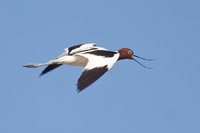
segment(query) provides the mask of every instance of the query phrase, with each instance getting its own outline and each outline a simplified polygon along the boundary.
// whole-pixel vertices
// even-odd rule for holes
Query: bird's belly
[[[82,60],[78,60],[80,59],[76,60],[72,62],[64,62],[64,64],[66,64],[74,66],[86,66],[87,62],[88,61]]]
[[[60,64],[65,64],[75,66],[86,66],[86,65],[88,61],[86,58],[78,56],[66,56],[56,59],[56,62]]]

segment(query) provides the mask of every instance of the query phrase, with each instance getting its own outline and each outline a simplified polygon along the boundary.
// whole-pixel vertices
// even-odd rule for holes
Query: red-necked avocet
[[[146,66],[145,66],[136,60],[134,57],[139,58],[145,60],[152,61],[152,59],[146,59],[142,57],[138,56],[134,54],[133,50],[126,48],[119,49],[118,51],[110,51],[102,47],[97,47],[95,43],[87,43],[85,44],[81,44],[70,47],[65,49],[64,53],[63,53],[55,59],[48,61],[50,62],[35,64],[37,63],[28,64],[24,65],[24,67],[31,68],[35,68],[43,66],[48,66],[41,72],[40,76],[41,76],[58,67],[64,64],[75,66],[80,66],[84,67],[84,69],[77,83],[77,91],[79,92],[81,91],[93,83],[98,79],[113,66],[115,62],[119,60],[128,59],[133,60],[140,64],[141,65],[146,68],[151,68]]]

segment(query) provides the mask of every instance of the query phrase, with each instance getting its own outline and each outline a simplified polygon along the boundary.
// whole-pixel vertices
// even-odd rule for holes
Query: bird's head
[[[148,67],[144,65],[135,59],[134,57],[145,60],[149,61],[153,61],[155,59],[148,59],[138,56],[134,54],[133,50],[132,50],[128,48],[120,48],[122,49],[118,50],[119,54],[119,59],[117,60],[128,59],[133,60],[140,64],[142,66],[146,68],[152,69],[150,68],[152,67]]]
[[[133,50],[132,50],[128,48],[123,48],[119,50],[118,50],[120,57],[119,55],[119,60],[124,59],[133,59],[134,54]]]

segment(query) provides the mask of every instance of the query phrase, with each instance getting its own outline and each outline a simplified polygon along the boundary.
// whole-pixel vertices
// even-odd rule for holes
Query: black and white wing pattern
[[[89,43],[85,44],[81,44],[70,47],[65,49],[64,53],[63,53],[55,59],[58,59],[65,56],[71,56],[77,53],[90,51],[91,50],[97,49],[96,46],[96,44],[94,43]],[[63,64],[56,63],[54,62],[53,64],[49,64],[41,73],[40,76],[41,76],[57,68]]]
[[[83,53],[79,53],[79,55],[84,57],[88,59],[88,62],[83,71],[79,79],[78,78],[77,87],[78,92],[82,91],[84,89],[93,83],[97,80],[111,68],[118,59],[119,58],[119,54],[116,52],[109,51],[102,49],[104,48],[100,48],[96,47],[98,48],[97,50],[89,51]]]
[[[108,66],[106,65],[102,67],[96,67],[92,69],[88,69],[88,70],[86,69],[83,71],[79,79],[78,80],[77,87],[77,91],[79,92],[81,91],[93,83],[98,79],[105,73],[108,71]]]
[[[41,76],[57,68],[63,64],[51,64],[47,66],[40,74],[40,76]]]
[[[97,48],[95,43],[87,43],[85,44],[81,44],[73,46],[69,48],[66,48],[65,51],[68,55],[73,55],[77,53],[84,52],[92,50],[99,49]]]

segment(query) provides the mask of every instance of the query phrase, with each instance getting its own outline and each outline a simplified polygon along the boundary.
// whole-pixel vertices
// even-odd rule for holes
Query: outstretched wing
[[[41,76],[49,72],[62,65],[63,64],[50,64],[52,65],[48,65],[41,73],[40,76]]]
[[[81,44],[70,47],[65,49],[66,52],[68,52],[68,55],[72,55],[78,53],[92,50],[97,49],[96,46],[96,44],[94,43],[88,43],[84,44]]]
[[[57,59],[64,56],[69,55],[74,55],[74,54],[86,51],[98,49],[96,48],[96,44],[94,43],[87,43],[85,44],[80,44],[67,48],[65,48],[64,52],[55,59]]]
[[[93,83],[98,79],[106,72],[108,71],[108,69],[107,64],[106,66],[93,68],[94,69],[87,70],[87,69],[83,71],[79,79],[77,85],[77,89],[79,93],[81,91]]]
[[[94,52],[95,51],[89,52],[78,54],[85,57],[88,59],[88,62],[84,69],[84,70],[81,75],[79,79],[78,80],[77,85],[77,89],[79,93],[81,91],[93,83],[97,80],[104,74],[112,67],[119,57],[119,54],[115,52],[103,50],[97,50]]]

